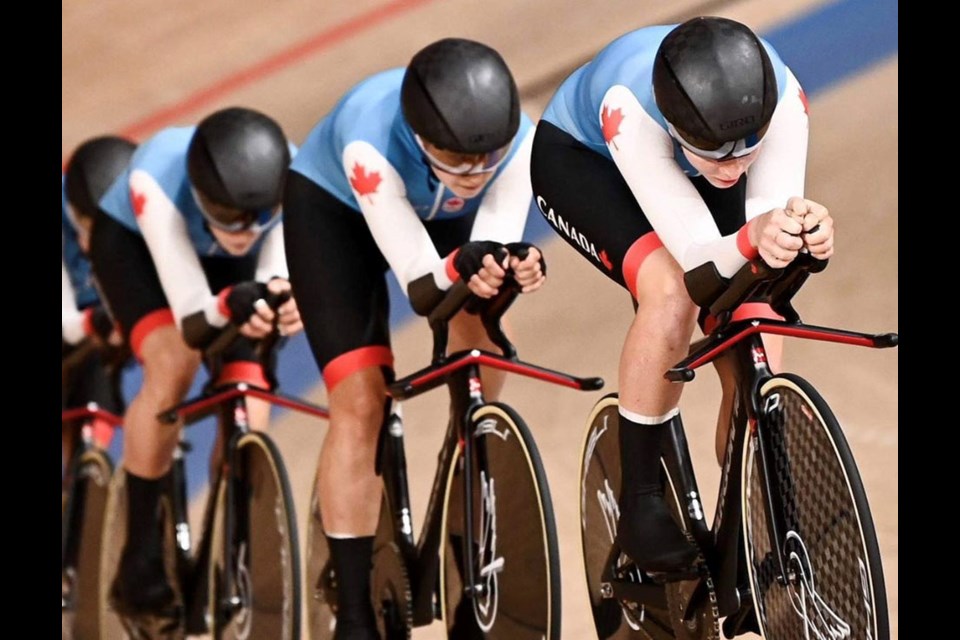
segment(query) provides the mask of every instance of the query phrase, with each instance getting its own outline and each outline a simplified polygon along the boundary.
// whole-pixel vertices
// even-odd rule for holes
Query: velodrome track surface
[[[150,3],[140,0],[64,0],[62,52],[63,157],[85,137],[113,130],[142,139],[160,126],[195,122],[210,110],[238,103],[273,114],[297,144],[344,90],[369,73],[405,63],[423,44],[448,35],[470,36],[499,48],[515,72],[527,112],[535,119],[564,75],[614,37],[640,25],[676,21],[695,14],[723,15],[745,21],[773,40],[811,95],[811,136],[806,195],[828,205],[837,220],[837,254],[827,271],[811,280],[796,302],[801,315],[810,323],[877,332],[898,330],[898,62],[896,38],[897,2],[850,0],[834,3],[794,0],[770,3],[759,0],[660,3],[612,0],[602,3],[490,0],[366,0],[322,4],[306,0],[266,3],[244,0]],[[792,341],[787,342],[786,366],[815,383],[843,423],[867,489],[881,543],[894,638],[898,628],[898,352]],[[602,375],[615,390],[618,349],[632,312],[627,296],[546,231],[541,219],[531,219],[527,232],[540,235],[551,268],[545,289],[517,303],[511,315],[520,355],[525,360],[582,375]],[[577,494],[578,450],[586,415],[601,393],[583,394],[518,379],[510,381],[503,397],[526,418],[538,441],[553,495],[562,556],[563,638],[591,638],[592,628],[579,557]],[[405,405],[414,515],[422,516],[443,426],[445,393],[439,391]],[[718,475],[712,454],[715,403],[719,389],[713,374],[705,370],[685,392],[682,405],[708,513],[712,511]],[[325,426],[313,420],[280,414],[271,429],[291,473],[303,539],[314,464]],[[281,381],[287,390],[323,403],[326,397],[303,338],[291,341],[282,357]],[[426,363],[429,347],[426,326],[402,318],[407,302],[394,302],[396,367],[401,375]],[[414,632],[414,639],[444,637],[437,624]],[[200,426],[191,436],[203,445],[211,429]],[[197,470],[207,456],[200,451],[192,456]],[[139,377],[134,371],[126,387],[135,390]]]

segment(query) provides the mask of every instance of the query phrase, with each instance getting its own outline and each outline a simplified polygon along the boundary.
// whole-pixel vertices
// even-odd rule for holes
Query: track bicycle
[[[701,551],[696,579],[660,584],[633,564],[615,543],[620,485],[617,396],[613,393],[600,400],[590,415],[581,451],[581,540],[591,608],[598,638],[713,639],[722,631],[728,639],[751,630],[769,639],[890,639],[885,587],[876,533],[861,479],[840,425],[824,399],[809,382],[792,373],[771,373],[761,335],[771,334],[876,348],[897,347],[898,334],[868,334],[804,324],[790,302],[810,274],[824,269],[827,264],[802,253],[783,270],[774,270],[758,260],[748,263],[728,281],[720,277],[711,263],[692,271],[685,278],[692,300],[709,311],[705,325],[706,337],[692,344],[688,356],[664,375],[675,383],[692,381],[696,369],[728,353],[735,362],[737,390],[722,468],[718,499],[712,525],[707,525],[682,423],[676,421],[663,448],[661,481],[677,522]]]
[[[443,619],[449,637],[521,640],[560,639],[560,579],[556,529],[547,480],[534,438],[518,413],[506,403],[484,401],[480,366],[492,367],[565,387],[589,391],[603,387],[600,378],[579,378],[520,361],[499,320],[519,294],[516,289],[506,284],[498,296],[482,304],[458,281],[428,318],[433,334],[432,364],[389,385],[393,401],[407,400],[445,384],[450,392],[450,416],[439,457],[430,498],[419,540],[415,540],[408,487],[402,421],[396,404],[382,427],[377,467],[385,482],[379,524],[375,534],[371,594],[381,636],[389,640],[410,638],[411,628]],[[313,640],[332,638],[336,625],[337,587],[315,489],[309,521],[307,574],[309,631]],[[477,306],[488,335],[504,355],[473,349],[447,355],[448,321],[467,303]]]
[[[256,398],[282,407],[327,419],[327,409],[271,390],[236,382],[218,384],[222,352],[239,335],[236,327],[230,324],[205,352],[210,381],[201,395],[159,414],[160,421],[173,425],[182,419],[186,426],[219,411],[220,420],[219,443],[223,447],[212,467],[211,488],[204,508],[202,536],[194,549],[187,507],[187,486],[184,457],[191,447],[182,439],[175,454],[168,495],[163,505],[169,575],[179,603],[179,616],[176,620],[158,619],[152,629],[128,629],[131,638],[181,638],[186,634],[210,633],[211,638],[299,640],[301,608],[300,561],[294,504],[287,473],[279,451],[267,433],[250,429],[246,398]],[[109,586],[119,563],[126,523],[123,470],[117,472],[111,489],[102,573],[101,608],[109,610]],[[258,343],[258,358],[272,379],[271,359],[281,340],[275,332]],[[274,310],[287,299],[284,295],[271,295],[267,301]]]
[[[62,638],[74,640],[97,640],[111,629],[119,630],[119,621],[114,617],[101,617],[98,603],[101,538],[108,486],[115,467],[108,450],[116,429],[123,419],[100,407],[95,401],[84,406],[62,410],[62,429],[70,431],[68,438],[73,444],[62,484],[62,562],[61,566],[62,612]],[[63,359],[63,382],[67,385],[68,378],[98,351],[96,345],[89,339]]]

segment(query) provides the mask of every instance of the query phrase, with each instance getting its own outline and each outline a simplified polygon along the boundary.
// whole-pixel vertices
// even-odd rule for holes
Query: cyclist
[[[382,485],[373,468],[378,434],[386,410],[386,385],[392,377],[393,356],[390,347],[386,269],[392,269],[416,313],[427,315],[455,280],[464,279],[472,292],[485,299],[496,294],[509,267],[524,291],[537,290],[546,278],[538,249],[520,242],[531,200],[529,163],[533,126],[521,112],[516,84],[503,58],[492,48],[474,41],[449,38],[432,43],[415,54],[407,67],[377,73],[353,87],[311,132],[291,167],[284,196],[287,254],[292,284],[301,304],[308,339],[328,389],[331,420],[317,470],[324,527],[338,580],[337,638],[378,638],[369,594],[372,541],[378,518]],[[450,323],[450,351],[470,347],[494,349],[476,316],[461,313]],[[487,394],[496,396],[504,376],[484,372]]]
[[[123,343],[94,285],[88,255],[90,230],[97,215],[97,202],[115,178],[124,170],[136,147],[132,141],[116,136],[100,136],[83,141],[73,152],[62,180],[62,358],[67,358],[87,339],[94,340],[100,347],[70,371],[62,386],[62,409],[81,407],[92,401],[105,410],[118,415],[123,412],[124,405],[120,387],[120,374],[126,357],[119,348]],[[62,455],[64,465],[69,461],[77,444],[75,429],[64,429]],[[107,424],[102,426],[100,419],[94,419],[95,438]]]
[[[127,534],[117,573],[111,585],[111,601],[118,613],[137,626],[176,618],[180,611],[164,565],[162,504],[179,432],[157,421],[158,412],[183,400],[201,362],[201,351],[229,321],[239,326],[243,337],[225,357],[220,381],[243,381],[269,388],[268,375],[256,362],[253,340],[271,333],[276,320],[279,333],[289,335],[302,328],[295,300],[288,300],[275,315],[262,300],[268,289],[276,293],[287,289],[279,196],[293,149],[277,122],[263,114],[246,108],[226,108],[207,116],[197,126],[166,128],[139,146],[128,167],[98,202],[103,215],[94,227],[90,242],[93,270],[127,341],[144,368],[143,385],[126,411],[123,465],[126,472]],[[263,429],[268,417],[268,406],[250,402],[250,424]]]
[[[698,314],[684,287],[683,273],[711,261],[721,276],[729,276],[757,254],[772,267],[783,268],[805,247],[817,258],[829,258],[833,249],[833,221],[825,207],[803,197],[808,131],[807,101],[798,82],[774,49],[741,23],[719,17],[698,17],[678,25],[645,27],[618,38],[565,80],[549,103],[538,126],[532,154],[532,183],[539,208],[554,230],[603,273],[632,294],[637,310],[622,350],[619,373],[620,433],[622,479],[617,543],[641,568],[671,580],[686,574],[698,554],[673,521],[659,484],[660,441],[672,420],[679,420],[680,386],[664,381],[663,372],[685,356]],[[725,398],[717,428],[718,458],[724,448],[734,385],[728,364],[717,362]],[[772,360],[779,359],[779,349],[773,344]]]

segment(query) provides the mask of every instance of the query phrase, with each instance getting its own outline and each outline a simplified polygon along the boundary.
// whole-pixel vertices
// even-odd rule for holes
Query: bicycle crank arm
[[[631,602],[641,605],[649,605],[664,609],[667,608],[666,594],[663,586],[652,583],[638,583],[615,580],[614,581],[601,583],[600,594],[605,599],[614,599]]]

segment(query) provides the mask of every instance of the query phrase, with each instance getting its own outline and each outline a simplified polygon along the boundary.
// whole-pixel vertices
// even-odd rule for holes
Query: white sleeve
[[[603,127],[605,117],[620,116],[618,131],[607,143],[616,164],[648,220],[668,251],[686,272],[709,261],[713,261],[722,275],[731,277],[747,260],[737,249],[737,235],[721,236],[711,213],[694,186],[675,162],[672,139],[646,112],[632,92],[624,85],[614,85],[605,94],[598,117]],[[605,130],[618,128],[607,126]]]
[[[531,128],[520,144],[519,148],[487,191],[476,215],[470,237],[470,241],[491,240],[504,244],[521,240],[532,198],[532,190],[530,174],[530,161],[535,128]]]
[[[77,307],[75,295],[65,262],[62,257],[62,335],[64,340],[71,345],[75,345],[82,341],[85,337],[83,313]]]
[[[137,221],[152,258],[165,294],[177,323],[180,327],[183,318],[202,310],[209,325],[216,327],[224,327],[229,319],[218,311],[218,300],[210,291],[205,274],[194,247],[190,240],[185,219],[152,176],[141,170],[134,170],[129,178],[132,197],[140,199]]]
[[[255,277],[258,282],[267,282],[274,277],[289,279],[283,236],[283,223],[279,222],[271,228],[263,239],[260,249]]]
[[[377,245],[406,293],[410,282],[429,273],[433,273],[437,287],[445,291],[452,283],[446,269],[446,261],[440,257],[424,226],[407,198],[404,182],[398,172],[376,148],[364,141],[353,141],[345,147],[342,158],[343,167],[365,220]]]
[[[748,221],[775,208],[785,207],[790,197],[803,197],[809,132],[809,122],[805,96],[797,80],[791,72],[787,69],[787,82],[784,96],[778,104],[764,138],[759,155],[748,171],[746,202],[746,217]]]

